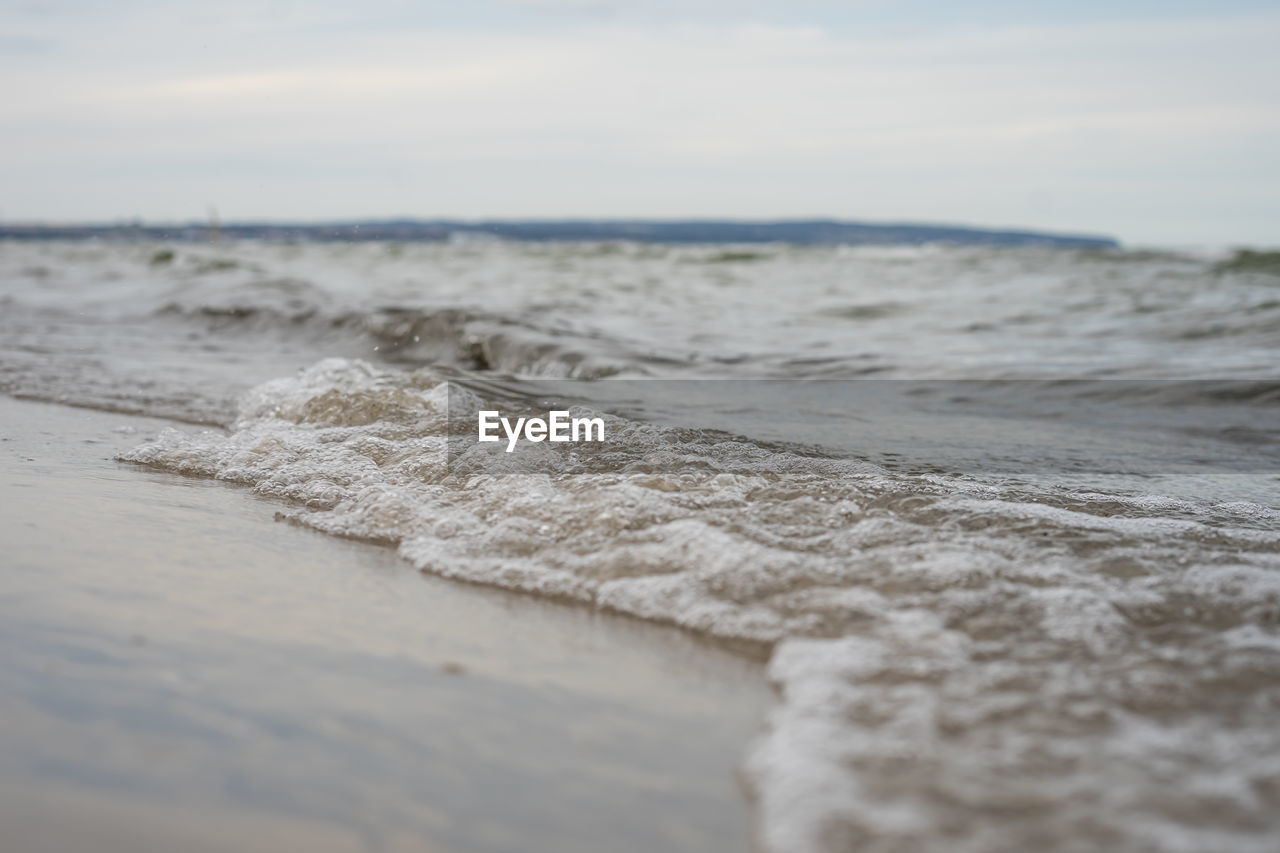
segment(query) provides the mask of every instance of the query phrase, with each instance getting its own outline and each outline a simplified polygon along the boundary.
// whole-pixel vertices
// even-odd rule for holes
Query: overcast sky
[[[213,205],[224,220],[377,217],[813,217],[1006,225],[1108,233],[1134,244],[1280,244],[1280,2],[944,2],[940,0],[795,0],[783,2],[557,0],[206,2],[139,0],[10,3],[0,8],[0,220],[200,220]]]

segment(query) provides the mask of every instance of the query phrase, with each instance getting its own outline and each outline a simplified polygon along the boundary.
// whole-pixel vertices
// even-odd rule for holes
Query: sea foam
[[[934,474],[914,476],[851,461],[813,458],[701,431],[612,419],[608,465],[549,453],[533,471],[449,459],[450,399],[464,393],[436,369],[399,371],[348,359],[331,359],[251,390],[227,432],[170,430],[120,458],[174,472],[240,483],[288,505],[288,517],[328,533],[394,544],[409,563],[433,574],[575,601],[766,648],[781,701],[743,763],[757,805],[763,845],[779,853],[910,850],[993,851],[1117,849],[1265,851],[1280,832],[1280,735],[1273,723],[1280,706],[1280,539],[1266,507],[1227,505],[1192,519],[1155,517],[1140,498],[1044,488],[1038,492]]]

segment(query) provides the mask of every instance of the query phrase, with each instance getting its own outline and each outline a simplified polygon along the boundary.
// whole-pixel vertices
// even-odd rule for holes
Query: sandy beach
[[[275,521],[277,505],[220,482],[180,477],[110,460],[172,423],[0,397],[0,528],[6,580],[0,606],[0,811],[6,850],[265,850],[618,851],[747,849],[752,827],[736,769],[773,701],[760,662],[672,629],[578,607],[425,576],[382,547],[330,537]]]

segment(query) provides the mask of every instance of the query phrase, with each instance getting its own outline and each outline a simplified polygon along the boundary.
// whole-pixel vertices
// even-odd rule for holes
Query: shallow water
[[[1273,850],[1280,835],[1280,707],[1279,278],[1256,264],[1186,254],[944,248],[809,249],[512,244],[179,246],[167,261],[158,245],[6,244],[0,382],[9,393],[205,422],[224,430],[166,432],[121,458],[165,471],[238,483],[285,505],[288,518],[326,532],[395,544],[404,560],[434,574],[577,601],[772,649],[770,669],[783,701],[745,760],[767,847],[774,850]],[[539,444],[515,460],[489,444],[450,453],[451,417],[460,408],[540,405],[555,378],[557,392],[609,418],[611,441],[564,455]],[[838,381],[858,394],[803,396],[813,380]],[[731,379],[753,390],[716,401]],[[694,389],[682,400],[654,389]]]
[[[273,506],[218,483],[129,468],[108,457],[167,426],[164,422],[0,398],[0,539],[5,545],[3,592],[0,596],[0,845],[7,851],[281,850],[598,851],[746,849],[750,824],[734,769],[770,703],[760,664],[668,629],[495,590],[463,586],[409,572],[388,549],[332,539],[273,520]]]

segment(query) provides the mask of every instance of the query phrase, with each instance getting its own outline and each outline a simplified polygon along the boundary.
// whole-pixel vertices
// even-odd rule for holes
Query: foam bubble
[[[121,458],[177,472],[237,482],[292,505],[292,518],[323,531],[391,543],[417,568],[444,576],[577,601],[713,635],[774,645],[770,670],[783,699],[744,766],[759,807],[765,848],[790,853],[865,850],[1187,849],[1260,850],[1280,832],[1280,785],[1271,758],[1280,751],[1275,715],[1280,708],[1280,549],[1266,513],[1248,506],[1180,507],[1188,517],[1153,516],[1151,505],[1100,492],[1022,491],[935,476],[910,478],[860,463],[805,458],[746,443],[616,419],[610,456],[546,454],[535,468],[504,474],[489,465],[447,464],[449,386],[437,371],[387,371],[363,362],[335,359],[253,389],[228,433],[167,431]]]

